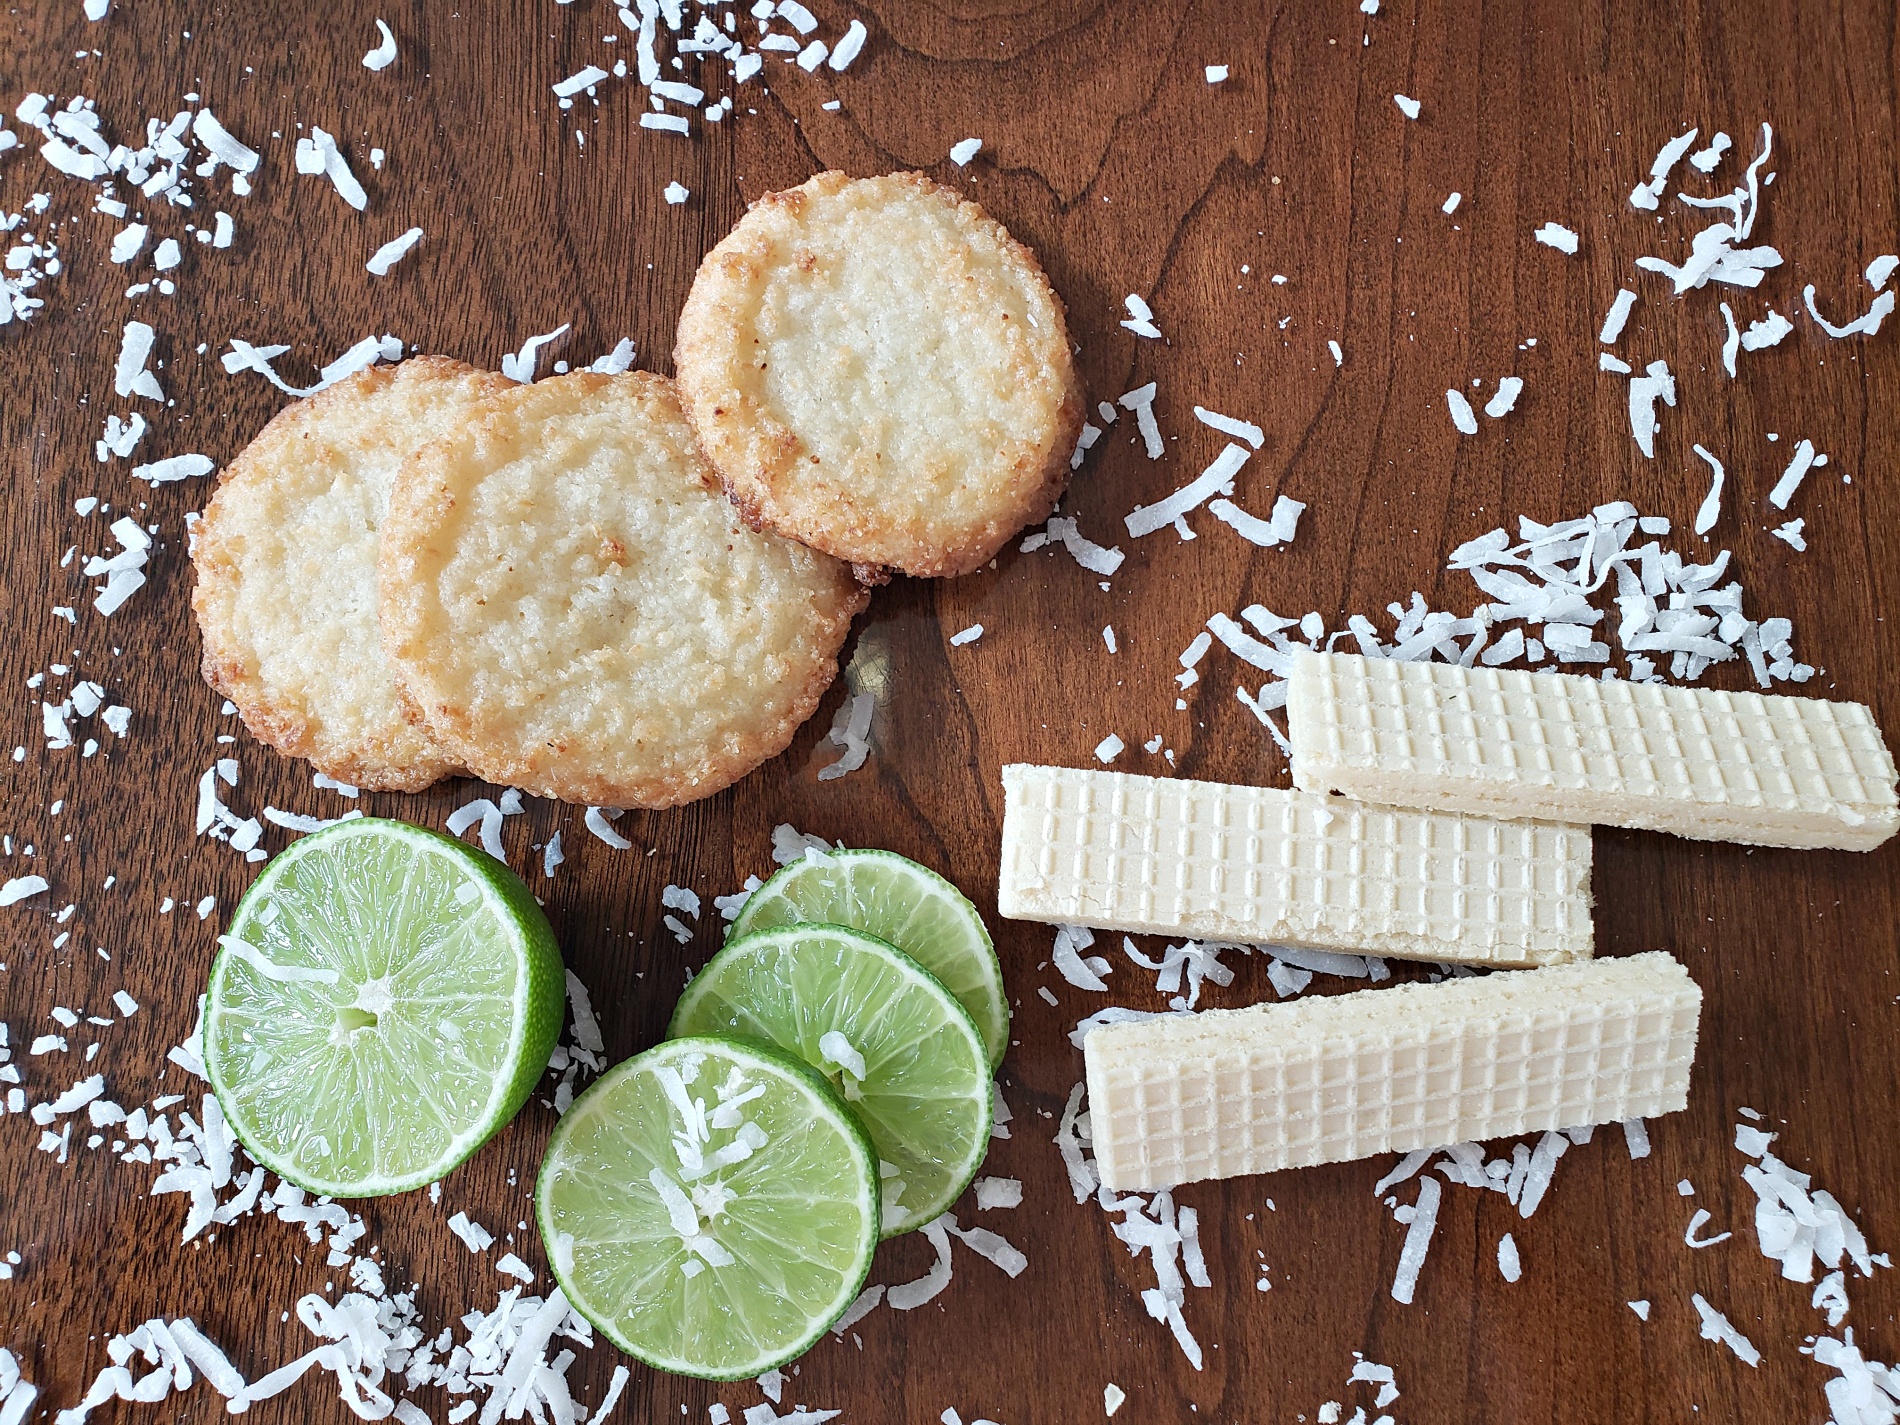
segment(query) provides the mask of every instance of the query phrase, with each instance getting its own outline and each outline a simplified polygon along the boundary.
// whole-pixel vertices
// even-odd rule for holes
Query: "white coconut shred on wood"
[[[1807,545],[1803,532],[1805,527],[1805,520],[1798,518],[1773,529],[1772,535],[1788,544],[1798,552],[1805,552]]]
[[[294,167],[299,174],[325,176],[348,205],[359,211],[366,209],[368,200],[366,192],[343,156],[334,137],[319,126],[313,125],[310,136],[297,139]]]
[[[1106,547],[1096,544],[1080,534],[1077,521],[1074,517],[1053,516],[1042,530],[1029,533],[1019,546],[1019,552],[1031,553],[1054,544],[1061,544],[1084,569],[1106,578],[1118,570],[1126,557],[1119,547]]]
[[[1877,333],[1885,318],[1894,312],[1896,304],[1896,292],[1885,291],[1876,296],[1865,314],[1854,321],[1838,326],[1830,322],[1819,313],[1815,303],[1815,285],[1809,284],[1803,288],[1803,297],[1809,315],[1831,337],[1839,339],[1855,335],[1871,336]]]
[[[1202,424],[1240,441],[1244,441],[1257,450],[1265,444],[1267,433],[1249,420],[1240,420],[1234,416],[1225,416],[1216,410],[1209,410],[1205,407],[1194,407],[1193,416]]]
[[[1793,330],[1793,323],[1771,308],[1766,316],[1753,322],[1743,331],[1740,341],[1741,348],[1746,351],[1757,351],[1776,345]]]
[[[320,369],[318,382],[308,387],[294,387],[278,374],[272,363],[291,349],[287,344],[258,347],[238,338],[229,339],[230,350],[220,357],[222,368],[231,375],[246,370],[255,371],[285,394],[299,398],[316,394],[360,370],[379,363],[400,361],[404,353],[402,341],[386,332],[382,337],[367,336]]]
[[[1633,376],[1629,383],[1628,400],[1629,418],[1633,438],[1646,458],[1654,458],[1654,441],[1658,426],[1656,404],[1659,400],[1665,405],[1673,408],[1676,403],[1676,386],[1666,362],[1660,359],[1649,363],[1643,376]]]
[[[1136,415],[1138,429],[1147,457],[1151,460],[1162,458],[1165,448],[1153,410],[1157,384],[1152,381],[1125,393],[1118,400],[1118,405]]]
[[[1402,1304],[1410,1304],[1413,1300],[1420,1271],[1424,1263],[1436,1223],[1442,1191],[1437,1178],[1427,1177],[1420,1181],[1420,1189],[1400,1255],[1391,1292],[1392,1298]]]
[[[1229,443],[1195,480],[1151,505],[1139,506],[1123,519],[1126,529],[1132,538],[1144,537],[1172,524],[1217,495],[1232,496],[1234,489],[1234,478],[1249,458],[1250,451],[1242,445]]]
[[[1691,1300],[1701,1319],[1700,1334],[1702,1338],[1728,1347],[1738,1358],[1751,1367],[1759,1367],[1761,1358],[1759,1350],[1742,1333],[1737,1330],[1724,1314],[1717,1310],[1699,1293],[1693,1293]]]
[[[1719,162],[1723,154],[1729,150],[1732,145],[1732,140],[1726,132],[1718,131],[1712,138],[1709,146],[1689,156],[1689,163],[1699,171],[1705,173],[1712,172]]]
[[[1693,528],[1697,535],[1706,535],[1720,516],[1721,500],[1725,478],[1723,463],[1698,442],[1693,447],[1694,453],[1708,464],[1712,473],[1711,486],[1695,517]]]
[[[873,693],[861,692],[850,697],[839,707],[826,740],[844,750],[838,758],[817,772],[819,781],[835,780],[857,770],[864,765],[872,748],[870,734],[876,701]]]
[[[1699,134],[1699,128],[1692,129],[1665,144],[1652,161],[1649,180],[1637,185],[1629,195],[1629,204],[1639,209],[1653,211],[1657,209],[1670,172],[1678,160],[1691,148]]]
[[[211,474],[216,465],[208,456],[193,453],[174,456],[154,462],[134,466],[130,472],[133,477],[155,484],[169,483]]]
[[[633,842],[615,830],[611,823],[624,813],[620,809],[589,806],[585,811],[584,824],[589,832],[598,840],[616,850],[631,849]]]
[[[1779,510],[1785,510],[1810,470],[1818,463],[1825,464],[1825,456],[1818,457],[1812,442],[1804,438],[1797,443],[1794,453],[1768,497],[1769,503]]]
[[[1539,243],[1553,248],[1567,255],[1575,255],[1579,249],[1579,238],[1575,232],[1553,221],[1548,221],[1544,226],[1533,233],[1534,239]]]
[[[1140,337],[1159,340],[1163,335],[1153,320],[1153,313],[1148,303],[1137,294],[1131,293],[1124,298],[1124,306],[1129,315],[1118,324],[1123,328]]]
[[[165,397],[155,374],[148,369],[148,363],[156,338],[155,329],[143,322],[132,321],[125,324],[115,370],[114,387],[116,394],[122,397],[139,396],[163,403]]]
[[[366,270],[375,276],[384,276],[423,239],[424,233],[422,227],[411,227],[402,234],[379,247],[366,263]]]
[[[524,384],[535,381],[541,350],[567,333],[570,328],[570,323],[564,323],[551,331],[527,338],[517,352],[501,357],[501,373],[509,379]]]
[[[380,37],[379,43],[364,55],[361,62],[364,68],[378,72],[393,64],[397,58],[397,43],[394,33],[383,19],[377,18],[374,23]]]
[[[1638,294],[1630,289],[1624,288],[1619,290],[1605,317],[1598,340],[1605,345],[1613,344],[1619,340],[1638,299]]]
[[[1495,393],[1484,407],[1485,414],[1492,419],[1500,418],[1512,411],[1525,383],[1521,377],[1508,376],[1500,379]]]

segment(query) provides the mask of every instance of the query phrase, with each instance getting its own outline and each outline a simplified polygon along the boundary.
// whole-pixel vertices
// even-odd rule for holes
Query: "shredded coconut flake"
[[[1507,1232],[1499,1241],[1497,1251],[1498,1268],[1504,1280],[1510,1283],[1516,1283],[1521,1277],[1521,1263],[1518,1249],[1511,1234]]]
[[[614,829],[610,823],[624,813],[618,808],[590,807],[585,810],[584,821],[587,830],[599,840],[615,850],[631,849],[633,843]]]
[[[1615,344],[1620,338],[1638,298],[1638,293],[1624,287],[1618,291],[1617,295],[1605,317],[1598,340],[1605,345]]]
[[[411,227],[401,235],[379,247],[366,263],[366,270],[375,276],[384,276],[421,241],[424,235],[422,227]]]
[[[1243,446],[1230,442],[1194,481],[1151,505],[1138,507],[1125,518],[1124,522],[1130,537],[1144,537],[1172,524],[1216,495],[1232,495],[1234,486],[1234,478],[1251,453]]]
[[[1673,378],[1664,360],[1649,362],[1645,375],[1632,378],[1629,384],[1628,407],[1633,438],[1646,458],[1654,458],[1654,442],[1658,424],[1656,406],[1658,399],[1673,409],[1676,403],[1676,390]]]
[[[367,69],[377,73],[394,63],[398,54],[396,39],[391,29],[381,18],[373,21],[380,36],[380,42],[363,56],[361,63]]]
[[[1568,255],[1575,255],[1579,249],[1579,238],[1575,232],[1555,222],[1547,222],[1543,227],[1535,231],[1533,235],[1538,243],[1548,246]]]
[[[853,695],[839,708],[827,737],[828,741],[844,750],[834,762],[819,769],[817,776],[820,781],[835,780],[857,770],[864,765],[872,748],[869,738],[875,706],[875,697],[872,693],[862,692]]]
[[[1489,418],[1497,419],[1511,412],[1524,386],[1524,382],[1521,378],[1511,376],[1500,379],[1496,393],[1483,409]]]
[[[502,356],[501,371],[508,379],[524,384],[534,382],[541,349],[568,332],[570,324],[564,323],[550,332],[528,338],[516,353]]]
[[[1894,312],[1896,304],[1896,293],[1891,291],[1882,292],[1874,299],[1867,312],[1862,317],[1838,327],[1821,316],[1815,304],[1815,286],[1810,284],[1803,288],[1803,296],[1809,315],[1831,337],[1838,339],[1858,334],[1870,336],[1876,334],[1885,318]]]
[[[1427,1177],[1421,1180],[1419,1194],[1402,1248],[1391,1292],[1393,1299],[1403,1304],[1409,1304],[1413,1299],[1419,1273],[1423,1265],[1435,1227],[1442,1190],[1436,1178]]]
[[[1698,442],[1693,448],[1695,453],[1710,466],[1712,473],[1711,488],[1698,510],[1693,527],[1695,534],[1706,535],[1713,527],[1720,515],[1721,499],[1725,478],[1724,468],[1720,461]]]
[[[1741,1360],[1752,1367],[1758,1367],[1761,1359],[1759,1351],[1744,1335],[1737,1330],[1724,1314],[1712,1307],[1700,1293],[1693,1293],[1691,1301],[1701,1318],[1700,1334],[1702,1338],[1726,1346]]]
[[[35,874],[8,879],[0,888],[0,907],[12,906],[49,889],[49,883],[45,877]]]

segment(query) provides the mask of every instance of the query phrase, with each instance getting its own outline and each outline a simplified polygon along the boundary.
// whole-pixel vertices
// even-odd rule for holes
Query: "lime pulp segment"
[[[728,943],[688,985],[676,1007],[668,1036],[723,1035],[767,1043],[796,1056],[827,1075],[868,1131],[880,1158],[883,1235],[889,1236],[921,1226],[947,1209],[975,1175],[987,1150],[994,1109],[989,1067],[983,1041],[967,1011],[924,967],[890,945],[855,930],[832,925],[802,925],[755,933]]]
[[[829,923],[857,929],[894,945],[933,973],[968,1010],[983,1036],[991,1068],[999,1066],[1007,1045],[1010,1016],[1000,966],[993,943],[975,906],[951,882],[922,865],[887,850],[859,849],[810,854],[780,870],[748,898],[731,928],[729,938],[796,923]]]
[[[213,963],[204,1019],[204,1061],[229,1125],[257,1161],[308,1191],[336,1197],[372,1196],[408,1190],[446,1175],[512,1118],[547,1064],[562,1018],[564,971],[552,931],[525,884],[488,854],[434,832],[395,821],[362,818],[305,837],[273,859],[242,899]]]
[[[709,1038],[668,1041],[613,1068],[576,1100],[553,1134],[536,1187],[536,1216],[556,1278],[571,1303],[621,1349],[654,1367],[703,1379],[732,1380],[755,1376],[801,1355],[853,1302],[868,1272],[878,1237],[877,1163],[865,1133],[828,1083],[809,1067],[773,1049]]]

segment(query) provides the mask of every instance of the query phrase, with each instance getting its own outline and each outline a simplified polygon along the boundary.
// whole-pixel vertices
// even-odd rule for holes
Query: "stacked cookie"
[[[976,206],[916,174],[856,181],[827,173],[758,204],[702,264],[680,325],[678,386],[656,375],[574,373],[525,387],[439,356],[366,371],[279,414],[225,472],[193,544],[205,674],[260,739],[353,786],[414,791],[457,771],[581,804],[664,807],[712,794],[784,748],[833,680],[850,622],[890,570],[935,577],[977,569],[1060,496],[1082,410],[1060,305],[1032,255]]]

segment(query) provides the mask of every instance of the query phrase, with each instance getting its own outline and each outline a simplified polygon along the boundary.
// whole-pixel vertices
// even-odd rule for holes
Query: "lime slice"
[[[800,923],[826,923],[852,927],[892,944],[926,967],[969,1011],[984,1039],[991,1069],[1000,1066],[1007,1044],[1010,1017],[1000,966],[991,938],[974,905],[954,885],[930,869],[890,851],[861,849],[809,855],[780,870],[748,898],[728,933],[731,940],[755,931]]]
[[[355,819],[308,836],[271,860],[240,903],[212,967],[203,1027],[204,1061],[224,1115],[253,1158],[291,1183],[318,1194],[351,1198],[402,1192],[438,1179],[462,1162],[515,1115],[545,1067],[562,1020],[564,971],[553,933],[529,890],[506,866],[478,850],[437,833],[391,820]]]
[[[869,1138],[828,1082],[801,1062],[770,1048],[714,1038],[668,1041],[615,1067],[577,1098],[553,1134],[535,1189],[537,1221],[557,1280],[572,1305],[622,1350],[659,1369],[705,1379],[734,1380],[758,1375],[800,1355],[848,1308],[864,1284],[878,1239],[877,1166]]]
[[[925,968],[897,949],[871,936],[840,926],[806,925],[759,932],[728,943],[689,984],[677,1003],[668,1038],[707,1034],[729,1035],[776,1045],[826,1074],[867,1129],[880,1159],[883,1235],[888,1237],[922,1225],[947,1209],[975,1175],[987,1150],[992,1119],[992,1085],[983,1041],[967,1011]]]

